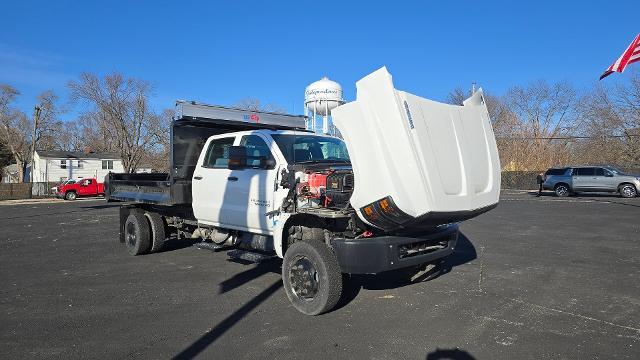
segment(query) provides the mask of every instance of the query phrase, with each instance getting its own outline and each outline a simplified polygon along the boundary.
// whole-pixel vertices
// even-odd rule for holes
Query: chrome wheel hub
[[[635,189],[634,189],[630,186],[624,186],[622,189],[623,195],[627,197],[630,197],[635,196]]]
[[[136,243],[136,238],[135,227],[133,224],[129,223],[126,228],[126,238],[127,244],[133,247]]]

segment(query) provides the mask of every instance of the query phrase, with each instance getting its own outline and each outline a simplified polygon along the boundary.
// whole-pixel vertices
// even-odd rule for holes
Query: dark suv
[[[546,171],[544,179],[543,189],[548,190],[553,190],[558,197],[566,197],[573,193],[582,192],[605,192],[618,193],[623,197],[631,198],[637,196],[640,191],[640,176],[636,175],[628,175],[615,167],[609,166],[582,166],[578,167],[573,167],[553,168]]]

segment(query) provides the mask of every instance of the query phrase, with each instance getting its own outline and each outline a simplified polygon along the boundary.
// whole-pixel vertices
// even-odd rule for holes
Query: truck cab
[[[63,184],[57,187],[57,196],[69,200],[74,200],[79,197],[86,197],[104,195],[104,184],[99,182],[94,178],[83,178],[72,181],[67,181]]]
[[[275,257],[282,258],[282,277],[286,294],[295,308],[305,314],[316,315],[329,311],[338,303],[342,289],[342,274],[374,274],[391,270],[418,269],[444,258],[454,251],[458,236],[458,223],[488,211],[497,205],[500,186],[500,163],[488,113],[481,90],[476,92],[460,106],[439,103],[394,89],[389,73],[383,68],[357,82],[357,100],[333,109],[333,119],[344,139],[306,131],[305,117],[251,111],[179,101],[171,130],[171,171],[166,174],[109,174],[106,186],[107,200],[127,202],[120,208],[120,238],[132,256],[160,251],[167,236],[201,239],[200,247],[226,252],[232,258],[256,262]]]
[[[200,155],[193,175],[192,202],[194,216],[200,223],[259,234],[273,236],[274,228],[277,223],[276,214],[269,219],[265,214],[277,211],[290,190],[278,185],[282,177],[282,172],[293,166],[313,165],[331,171],[336,168],[351,169],[346,145],[341,139],[312,133],[289,130],[254,130],[213,136],[208,139]],[[235,164],[230,162],[230,154],[235,155]],[[318,190],[318,197],[325,196],[323,190]]]

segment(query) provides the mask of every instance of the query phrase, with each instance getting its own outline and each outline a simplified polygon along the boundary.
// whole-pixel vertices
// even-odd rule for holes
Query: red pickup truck
[[[57,187],[56,193],[57,197],[63,198],[67,200],[74,200],[78,197],[100,196],[104,196],[104,184],[99,182],[94,178],[90,179],[88,178],[84,178],[79,180],[74,183],[70,183],[62,184]]]

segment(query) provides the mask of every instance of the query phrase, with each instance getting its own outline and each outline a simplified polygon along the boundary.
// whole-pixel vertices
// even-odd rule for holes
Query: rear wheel
[[[151,212],[146,212],[145,215],[149,221],[151,233],[151,245],[150,252],[152,253],[160,251],[163,247],[165,242],[166,236],[166,223],[163,217],[157,213]]]
[[[637,196],[637,191],[634,185],[630,184],[621,184],[619,188],[619,192],[622,197],[627,198],[632,198]]]
[[[342,292],[342,275],[336,257],[326,244],[319,241],[299,241],[291,245],[285,254],[282,266],[282,275],[284,287],[288,298],[297,310],[308,315],[318,315],[328,311],[335,307],[339,300]]]
[[[557,197],[567,197],[571,194],[570,190],[568,186],[564,184],[559,184],[555,186],[554,191]]]
[[[77,194],[73,191],[68,191],[65,195],[65,199],[71,201],[75,200],[77,198]]]
[[[146,217],[142,213],[136,212],[131,212],[127,218],[125,225],[125,242],[128,252],[134,256],[148,253],[151,247],[151,240],[150,227]]]

